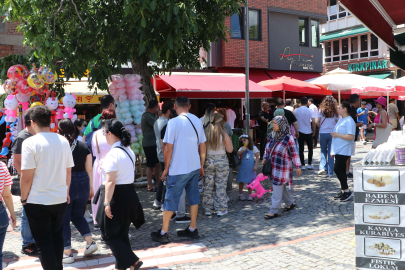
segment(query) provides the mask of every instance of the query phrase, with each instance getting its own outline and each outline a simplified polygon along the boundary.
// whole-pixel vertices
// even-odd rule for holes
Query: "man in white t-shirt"
[[[285,101],[285,109],[288,110],[292,112],[294,112],[294,109],[292,105],[293,105],[292,100],[289,99]]]
[[[234,124],[236,119],[236,115],[234,111],[231,109],[229,105],[226,106],[227,121],[226,122],[232,127],[230,128],[234,128]]]
[[[198,211],[198,205],[200,201],[199,187],[198,183],[200,178],[204,175],[203,165],[204,165],[206,149],[205,144],[206,139],[203,126],[200,120],[194,115],[188,112],[191,106],[188,97],[177,97],[175,104],[175,109],[178,115],[176,118],[169,120],[163,142],[166,143],[164,151],[164,157],[165,169],[162,175],[162,181],[167,179],[166,188],[167,188],[165,197],[162,229],[151,233],[152,240],[163,243],[169,243],[169,238],[168,231],[170,222],[173,212],[177,210],[180,198],[185,188],[190,208],[190,213],[191,219],[190,226],[184,230],[177,231],[177,235],[181,237],[187,237],[195,239],[199,237],[196,223]]]
[[[311,98],[309,98],[308,101],[309,109],[313,111],[314,116],[315,120],[318,118],[318,109],[316,105],[314,104],[314,100]],[[313,138],[313,147],[316,148],[317,146],[319,135],[319,128],[316,124],[315,127],[315,136]]]
[[[301,106],[294,111],[294,114],[297,120],[298,126],[299,135],[298,139],[300,160],[302,165],[302,170],[314,170],[314,167],[312,166],[313,146],[313,137],[315,134],[315,117],[313,111],[307,107],[308,102],[308,98],[302,96],[301,101]],[[305,166],[304,149],[306,143],[308,147],[308,167]]]
[[[24,140],[22,147],[21,172],[21,201],[28,219],[31,231],[34,239],[41,253],[41,263],[44,270],[63,270],[62,262],[64,246],[62,231],[62,221],[67,205],[70,201],[69,196],[69,189],[71,177],[71,169],[74,165],[73,159],[69,143],[64,137],[50,131],[51,117],[51,111],[45,106],[35,106],[31,113],[31,125],[37,134]]]

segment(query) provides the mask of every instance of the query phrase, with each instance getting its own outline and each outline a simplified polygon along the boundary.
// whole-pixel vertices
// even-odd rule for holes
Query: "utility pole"
[[[246,0],[245,11],[245,40],[246,46],[245,44],[246,49],[245,56],[245,72],[246,84],[245,103],[245,113],[246,129],[247,135],[249,135],[250,121],[250,115],[249,94],[249,15],[248,0]]]

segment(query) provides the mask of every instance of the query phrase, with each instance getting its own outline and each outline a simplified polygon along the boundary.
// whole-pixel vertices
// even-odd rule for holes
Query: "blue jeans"
[[[29,224],[24,208],[22,208],[21,220],[21,224],[20,229],[22,241],[22,246],[25,247],[31,244],[34,244],[35,242],[32,235],[29,225]]]
[[[334,163],[334,157],[330,157],[331,152],[332,136],[328,133],[320,133],[320,137],[321,157],[319,169],[322,170],[322,169],[327,171],[328,175],[333,175]]]
[[[71,221],[83,237],[90,236],[91,234],[89,226],[86,220],[83,215],[85,207],[89,198],[90,187],[89,182],[89,178],[87,172],[82,172],[76,173],[72,172],[71,182],[70,187],[69,194],[70,198],[70,202],[67,206],[62,222],[63,226],[63,231],[64,249],[71,249],[71,234],[70,221]]]
[[[9,218],[6,210],[1,201],[0,202],[0,269],[2,269],[2,259],[3,255],[2,251],[6,233],[9,223]]]
[[[199,185],[198,186],[199,178],[199,169],[191,172],[187,174],[177,175],[168,176],[167,178],[165,199],[164,204],[164,210],[169,211],[177,211],[180,199],[184,189],[185,189],[188,200],[190,206],[197,205],[200,203]]]

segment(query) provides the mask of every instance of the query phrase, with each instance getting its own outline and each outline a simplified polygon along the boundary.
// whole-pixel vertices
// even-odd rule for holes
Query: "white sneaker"
[[[162,203],[160,210],[162,212],[164,212],[164,205]]]
[[[155,199],[153,205],[153,207],[157,208],[161,208],[162,204],[162,203]]]
[[[307,170],[306,166],[302,166],[301,169],[303,171]]]
[[[309,170],[314,170],[314,169],[313,165],[308,165],[307,168]]]
[[[253,198],[250,193],[247,198],[248,201],[253,201]]]
[[[239,200],[244,201],[246,200],[246,198],[243,194],[239,194]]]
[[[86,210],[84,216],[84,217],[88,223],[94,222],[93,221],[93,220],[92,216],[88,210]]]
[[[326,174],[326,170],[323,169],[321,170],[316,174],[321,175],[322,175]]]
[[[212,216],[212,213],[210,212],[205,212],[205,216]]]
[[[98,246],[94,241],[88,245],[86,245],[86,251],[85,249],[84,254],[85,256],[88,255],[92,254],[98,250]]]
[[[72,253],[69,255],[65,255],[67,254],[63,253],[63,263],[66,264],[70,264],[74,263],[74,258]]]
[[[363,143],[363,145],[366,145],[367,143],[368,142],[364,140]]]
[[[223,216],[229,213],[228,212],[227,210],[223,211],[219,210],[218,212],[217,210],[217,216]]]

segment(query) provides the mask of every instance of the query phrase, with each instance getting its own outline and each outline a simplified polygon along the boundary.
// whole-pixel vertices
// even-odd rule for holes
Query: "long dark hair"
[[[337,109],[337,103],[336,99],[332,96],[329,95],[324,98],[319,107],[319,111],[327,118],[337,117],[338,116]]]
[[[82,126],[85,121],[84,119],[77,119],[76,121],[75,119],[74,125],[74,129],[73,138],[75,139],[79,138],[78,137],[81,133],[81,132],[78,128]]]
[[[70,145],[72,144],[75,139],[74,140],[73,134],[75,130],[75,128],[71,120],[69,119],[62,119],[58,124],[58,133],[63,136],[68,140]]]
[[[115,119],[112,119],[105,121],[105,127],[106,133],[110,132],[114,135],[120,139],[122,145],[126,147],[130,145],[131,139],[131,135],[125,128],[123,124],[119,120]]]

